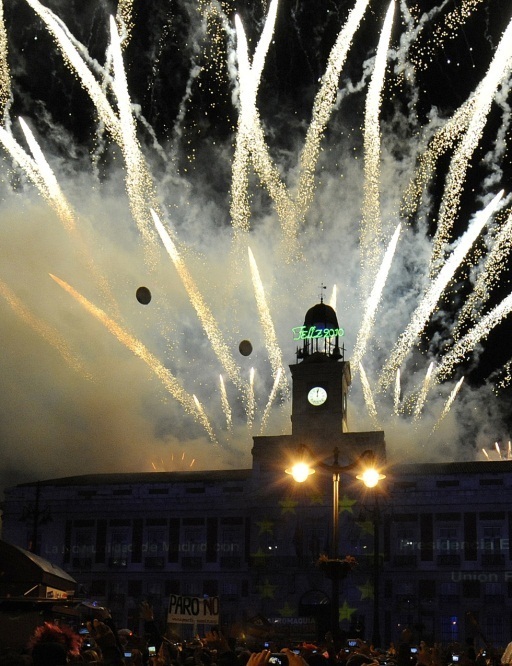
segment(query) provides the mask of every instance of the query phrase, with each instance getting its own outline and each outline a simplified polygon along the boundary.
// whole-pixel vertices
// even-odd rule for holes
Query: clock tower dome
[[[290,366],[293,384],[292,393],[292,436],[304,439],[314,439],[331,440],[348,431],[347,408],[347,396],[351,381],[350,363],[344,360],[344,349],[340,344],[340,339],[345,333],[339,326],[335,310],[321,300],[319,303],[309,309],[305,316],[304,325],[294,328],[294,339],[300,341],[296,353],[297,363]]]

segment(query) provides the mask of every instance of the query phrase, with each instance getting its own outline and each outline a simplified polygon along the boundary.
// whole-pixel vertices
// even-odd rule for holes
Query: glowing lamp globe
[[[299,462],[294,465],[290,470],[286,470],[286,473],[290,474],[296,482],[304,482],[309,476],[316,471],[307,464],[308,463],[303,462]]]
[[[373,468],[371,468],[366,470],[356,477],[357,479],[362,480],[365,485],[369,488],[376,487],[380,480],[384,479],[385,475],[379,473],[379,471]]]

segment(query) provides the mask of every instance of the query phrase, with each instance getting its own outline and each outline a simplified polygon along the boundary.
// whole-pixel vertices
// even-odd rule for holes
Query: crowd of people
[[[249,646],[229,639],[216,627],[202,637],[186,642],[176,641],[161,633],[154,620],[150,606],[144,603],[141,610],[144,627],[143,635],[137,636],[127,631],[117,631],[109,615],[89,621],[79,633],[65,624],[46,622],[38,627],[29,639],[25,650],[4,649],[0,654],[0,666],[66,666],[74,663],[83,666],[471,666],[512,666],[512,643],[504,650],[492,650],[489,646],[476,651],[472,642],[428,645],[421,640],[418,645],[412,645],[410,632],[404,631],[397,646],[391,644],[385,649],[378,649],[362,640],[335,641],[329,633],[319,645],[306,642],[289,645],[266,642]]]

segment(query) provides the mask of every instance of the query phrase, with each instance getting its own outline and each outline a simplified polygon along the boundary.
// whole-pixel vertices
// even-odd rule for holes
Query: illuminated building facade
[[[284,634],[316,639],[328,630],[332,589],[320,556],[330,551],[332,531],[332,482],[328,474],[317,472],[302,486],[284,472],[304,444],[321,460],[330,461],[337,447],[341,464],[350,463],[370,449],[382,466],[386,463],[384,432],[350,432],[347,396],[351,382],[350,363],[345,360],[335,310],[321,302],[309,310],[300,331],[296,363],[290,367],[293,383],[291,435],[255,437],[250,469],[208,471],[119,473],[77,476],[22,484],[7,490],[3,510],[3,539],[26,549],[31,545],[40,555],[66,571],[79,583],[82,595],[110,608],[117,625],[137,628],[139,602],[148,598],[163,623],[170,594],[219,597],[222,625],[235,625],[261,614]],[[377,639],[383,646],[397,639],[404,626],[412,627],[416,640],[452,641],[482,634],[496,645],[506,645],[512,632],[512,461],[388,465],[382,487],[369,492],[350,474],[342,474],[339,507],[338,553],[354,556],[358,564],[340,582],[338,605],[341,629],[348,635]]]

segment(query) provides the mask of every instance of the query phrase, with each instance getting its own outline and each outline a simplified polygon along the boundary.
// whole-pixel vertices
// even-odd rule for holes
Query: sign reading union
[[[219,620],[219,601],[218,597],[201,598],[176,595],[170,595],[167,623],[192,624],[196,623],[205,624],[218,624]]]
[[[308,327],[304,326],[301,326],[292,328],[293,336],[293,340],[317,339],[322,338],[328,338],[336,336],[344,336],[344,328],[319,328],[315,326]]]

